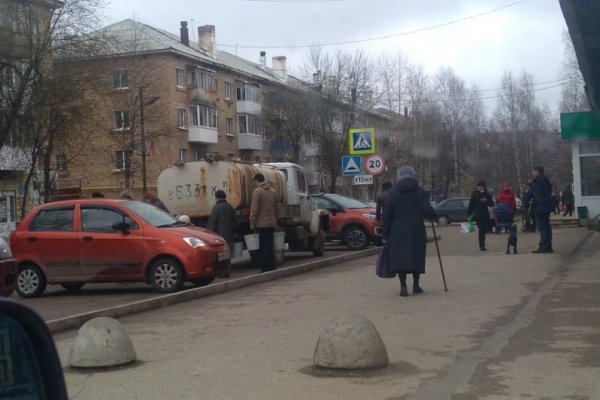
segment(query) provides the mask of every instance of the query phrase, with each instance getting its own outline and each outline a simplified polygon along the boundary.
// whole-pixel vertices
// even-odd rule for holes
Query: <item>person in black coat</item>
[[[403,166],[398,170],[397,181],[391,190],[384,209],[382,235],[384,245],[389,247],[389,254],[390,270],[398,273],[401,285],[400,296],[408,296],[406,277],[410,272],[413,276],[413,293],[416,294],[424,292],[419,285],[420,274],[425,274],[426,246],[426,234],[424,219],[436,220],[436,215],[429,201],[429,195],[417,184],[415,170],[409,166]]]
[[[467,213],[476,222],[478,229],[478,233],[479,247],[481,251],[486,251],[485,240],[485,236],[488,229],[489,217],[490,219],[488,207],[493,207],[494,205],[493,199],[487,190],[485,181],[478,181],[476,190],[471,194],[468,206]]]
[[[213,207],[209,216],[206,227],[223,237],[231,249],[233,249],[235,232],[238,226],[238,222],[237,217],[233,208],[226,200],[226,193],[222,190],[215,191],[216,203]]]
[[[538,248],[532,251],[532,253],[549,253],[553,252],[552,243],[552,230],[550,224],[550,215],[554,207],[552,201],[552,187],[550,182],[544,173],[544,168],[541,166],[536,166],[533,170],[534,177],[532,181],[533,185],[532,190],[533,209],[535,214],[536,223],[540,238]]]

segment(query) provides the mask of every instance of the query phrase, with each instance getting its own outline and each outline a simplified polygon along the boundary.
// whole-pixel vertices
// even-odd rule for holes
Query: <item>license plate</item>
[[[224,252],[219,252],[218,255],[218,261],[225,261],[230,259],[231,258],[231,254],[230,251],[226,251]]]

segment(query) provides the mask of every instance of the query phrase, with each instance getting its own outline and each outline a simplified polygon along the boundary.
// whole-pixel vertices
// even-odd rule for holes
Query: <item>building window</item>
[[[252,115],[244,114],[238,114],[238,133],[243,133],[241,134],[247,133],[259,135],[261,132],[260,119]]]
[[[211,71],[201,69],[197,69],[189,74],[188,82],[188,86],[192,88],[200,88],[209,91],[216,91],[216,74]]]
[[[126,153],[123,151],[115,151],[115,168],[118,170],[125,170],[126,168]]]
[[[186,149],[179,149],[179,160],[183,162],[186,162],[188,157],[187,158],[188,152],[188,150]]]
[[[179,88],[184,88],[184,80],[185,72],[183,69],[177,68],[176,69],[176,87]]]
[[[121,70],[113,72],[113,89],[119,89],[117,90],[127,89],[128,87],[128,74],[126,70]]]
[[[113,116],[114,114],[114,129],[117,130],[126,130],[131,128],[130,122],[129,111],[114,111]]]
[[[588,141],[579,143],[580,163],[581,185],[581,196],[600,196],[600,142],[592,141]]]
[[[189,119],[191,126],[198,127],[204,127],[217,128],[217,111],[216,107],[209,106],[203,105],[191,105],[188,107],[189,115]]]
[[[231,99],[231,83],[229,82],[225,82],[224,85],[224,99],[229,100]]]
[[[57,171],[65,171],[66,169],[66,158],[65,154],[58,154],[56,157],[56,167]]]
[[[226,121],[226,135],[233,135],[233,119],[231,118],[226,118],[225,123]]]
[[[236,97],[238,101],[246,101],[259,102],[259,87],[242,81],[236,81]]]
[[[185,113],[185,109],[179,109],[177,110],[178,116],[178,127],[181,128],[186,128]]]

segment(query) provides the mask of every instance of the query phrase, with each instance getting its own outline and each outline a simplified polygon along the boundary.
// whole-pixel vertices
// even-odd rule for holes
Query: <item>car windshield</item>
[[[177,221],[174,217],[152,205],[138,201],[127,201],[122,204],[150,224],[157,227],[174,226],[185,225]]]
[[[325,197],[339,204],[344,208],[352,209],[371,208],[363,202],[353,198],[341,195],[335,194],[330,194]]]

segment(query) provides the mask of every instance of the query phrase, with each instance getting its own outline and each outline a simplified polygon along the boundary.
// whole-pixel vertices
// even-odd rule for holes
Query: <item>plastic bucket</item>
[[[232,258],[235,257],[240,257],[242,256],[243,246],[243,242],[235,242],[232,249],[232,255],[231,253]]]
[[[279,231],[278,232],[274,232],[274,250],[280,250],[284,249],[285,245],[285,232]]]
[[[258,250],[259,248],[259,234],[257,233],[254,233],[250,234],[244,235],[244,240],[246,244],[246,246],[249,251]]]

